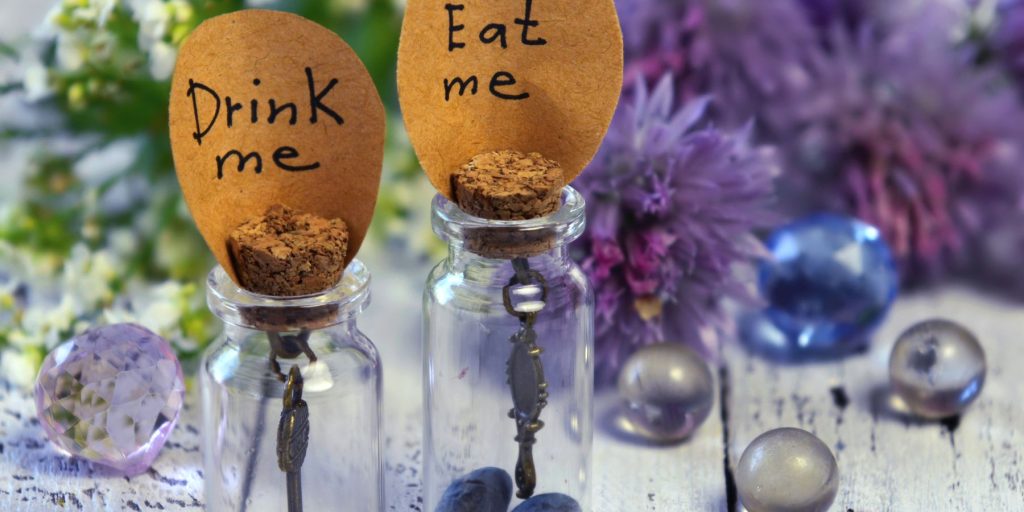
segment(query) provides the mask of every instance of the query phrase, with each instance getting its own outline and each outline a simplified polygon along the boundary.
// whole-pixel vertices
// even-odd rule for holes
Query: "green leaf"
[[[23,90],[23,83],[19,82],[13,82],[15,83],[0,84],[0,96],[14,91]]]
[[[0,41],[0,57],[4,57],[13,60],[17,60],[19,56],[18,50],[12,45],[8,43]]]

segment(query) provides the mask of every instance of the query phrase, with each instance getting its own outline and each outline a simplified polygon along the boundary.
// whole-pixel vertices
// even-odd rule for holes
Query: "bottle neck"
[[[207,281],[207,301],[211,311],[223,321],[227,329],[241,335],[246,332],[285,333],[291,334],[331,329],[341,332],[356,329],[356,319],[369,303],[369,273],[359,260],[352,260],[340,281],[335,287],[316,294],[298,297],[278,297],[255,294],[241,288],[230,279],[222,268],[216,267],[211,271]]]
[[[567,244],[557,244],[547,250],[539,252],[533,251],[526,251],[517,254],[513,247],[506,250],[499,250],[497,254],[483,253],[467,246],[465,240],[450,239],[448,246],[447,264],[450,270],[461,272],[474,269],[499,269],[508,266],[513,258],[526,258],[533,266],[542,267],[566,267],[572,263]]]
[[[439,237],[448,242],[449,252],[447,262],[449,269],[457,271],[475,268],[496,269],[507,267],[513,259],[526,258],[534,267],[567,268],[571,263],[568,247],[583,231],[585,224],[585,201],[579,193],[570,187],[565,187],[562,193],[562,204],[560,208],[548,216],[520,221],[494,221],[468,215],[454,203],[439,195],[434,200],[432,211],[432,226]]]

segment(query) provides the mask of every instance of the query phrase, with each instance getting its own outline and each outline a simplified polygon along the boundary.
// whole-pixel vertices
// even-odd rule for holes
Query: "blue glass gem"
[[[833,214],[816,214],[779,228],[767,239],[766,246],[773,257],[761,263],[759,270],[759,285],[762,296],[768,303],[766,310],[754,323],[745,326],[748,342],[756,343],[760,348],[781,350],[791,353],[839,353],[864,345],[867,335],[884,317],[898,292],[899,278],[891,252],[877,228],[856,219]]]

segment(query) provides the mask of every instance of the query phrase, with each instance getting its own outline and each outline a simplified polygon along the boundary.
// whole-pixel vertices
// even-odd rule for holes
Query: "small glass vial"
[[[425,397],[424,456],[425,509],[434,510],[453,481],[479,468],[494,467],[503,469],[515,480],[512,506],[533,494],[560,493],[575,499],[585,511],[590,511],[591,459],[593,419],[593,294],[587,279],[569,255],[568,244],[582,233],[585,223],[585,201],[579,193],[568,186],[563,190],[561,209],[547,216],[526,221],[493,221],[471,216],[440,195],[433,201],[432,220],[434,231],[449,244],[449,256],[435,267],[428,278],[424,308],[424,375]]]
[[[254,294],[237,286],[219,266],[210,272],[207,284],[209,308],[225,323],[223,332],[204,354],[200,371],[203,423],[202,441],[206,507],[212,511],[380,511],[384,509],[380,438],[381,365],[375,345],[357,328],[356,318],[369,302],[369,273],[362,263],[353,259],[337,287],[312,295],[297,297],[276,297]]]

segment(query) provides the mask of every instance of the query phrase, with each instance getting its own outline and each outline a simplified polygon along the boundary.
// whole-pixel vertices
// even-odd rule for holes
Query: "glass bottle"
[[[593,293],[586,277],[569,256],[568,244],[582,233],[585,223],[585,201],[576,190],[565,187],[561,209],[545,217],[523,221],[493,221],[471,216],[440,195],[433,201],[432,220],[434,231],[449,244],[448,256],[429,275],[424,301],[424,385],[425,389],[424,476],[426,510],[434,510],[452,481],[477,469],[497,466],[513,476],[515,491],[512,506],[533,494],[560,493],[577,500],[584,511],[590,510],[591,455],[593,420]]]
[[[223,333],[204,353],[200,373],[203,421],[202,442],[206,506],[210,511],[380,511],[384,510],[380,437],[381,365],[375,345],[357,328],[356,319],[369,303],[369,273],[362,263],[353,259],[337,287],[312,295],[297,297],[273,297],[251,293],[237,286],[219,265],[210,272],[207,283],[209,308],[224,322]]]

